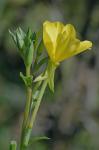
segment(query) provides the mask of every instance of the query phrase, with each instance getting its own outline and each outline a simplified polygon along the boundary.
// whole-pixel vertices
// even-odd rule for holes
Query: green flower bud
[[[34,35],[34,33],[32,33],[32,32],[29,28],[28,31],[26,33],[20,28],[18,28],[13,34],[10,30],[10,33],[15,43],[18,48],[20,54],[23,60],[26,67],[30,67],[32,63],[33,59],[34,49],[34,44],[36,39]]]

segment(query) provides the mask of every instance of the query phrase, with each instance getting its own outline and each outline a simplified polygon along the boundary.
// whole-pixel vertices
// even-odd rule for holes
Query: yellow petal
[[[46,31],[50,37],[53,43],[55,43],[58,35],[62,30],[64,26],[62,23],[58,22],[52,22],[46,21],[45,23],[44,21],[43,28],[45,28]]]
[[[62,23],[58,22],[52,22],[46,21],[45,23],[44,21],[43,28],[43,38],[44,44],[47,50],[49,55],[51,58],[52,59],[56,58],[55,57],[55,53],[57,44],[56,41],[58,36],[61,32],[64,26]]]
[[[86,50],[91,48],[92,47],[92,43],[90,41],[86,41],[80,42],[81,41],[76,38],[76,32],[74,26],[70,24],[68,24],[64,26],[62,23],[58,22],[52,22],[46,21],[45,23],[44,21],[43,28],[43,38],[44,44],[47,50],[48,54],[53,62],[58,62],[63,61],[63,60],[73,56],[82,52]]]
[[[53,43],[46,30],[47,29],[43,27],[43,41],[49,56],[50,56],[51,59],[53,59],[55,55]]]
[[[88,41],[84,41],[82,42],[78,42],[78,45],[76,42],[75,49],[74,48],[72,49],[68,49],[68,51],[67,51],[65,55],[64,53],[64,56],[62,60],[61,61],[65,59],[69,58],[82,52],[91,48],[92,46],[92,42]],[[73,46],[73,45],[72,44],[72,46]]]
[[[61,57],[64,57],[64,53],[66,52],[67,46],[68,46],[70,41],[70,37],[62,36],[64,35],[60,34],[57,39],[57,43],[55,55],[55,61],[60,61],[64,59]]]
[[[81,52],[85,50],[90,49],[92,46],[92,42],[85,40],[87,41],[84,41],[80,42],[79,52],[80,51]]]
[[[55,61],[61,61],[67,58],[69,57],[67,56],[70,56],[73,51],[74,53],[74,51],[78,46],[80,42],[80,41],[76,39],[76,32],[74,28],[71,24],[67,24],[63,29],[62,35],[60,34],[57,39],[57,45],[55,54],[56,58],[55,56]]]
[[[77,37],[76,36],[76,32],[74,26],[70,24],[67,24],[65,27],[64,25],[63,32],[65,31],[67,35],[67,36],[71,36],[73,38]]]
[[[65,59],[66,59],[73,56],[74,54],[75,56],[75,52],[76,53],[78,48],[80,44],[80,40],[76,39],[72,40],[69,40],[68,44],[66,48],[61,54],[61,56],[60,54],[58,58],[57,56],[59,62],[64,60]]]

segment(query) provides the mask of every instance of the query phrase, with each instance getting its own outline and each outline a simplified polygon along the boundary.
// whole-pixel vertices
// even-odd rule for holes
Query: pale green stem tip
[[[10,145],[10,149],[8,150],[16,150],[17,149],[17,145],[16,141],[11,141]]]

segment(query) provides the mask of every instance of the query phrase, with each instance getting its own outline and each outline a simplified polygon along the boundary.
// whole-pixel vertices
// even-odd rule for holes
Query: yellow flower
[[[85,40],[87,41],[80,41],[80,40],[76,38],[76,32],[74,26],[70,24],[64,25],[60,22],[53,22],[45,21],[43,24],[43,38],[44,44],[47,50],[48,54],[50,58],[54,63],[58,63],[72,56],[80,53],[86,50],[91,48],[92,46],[92,42]]]

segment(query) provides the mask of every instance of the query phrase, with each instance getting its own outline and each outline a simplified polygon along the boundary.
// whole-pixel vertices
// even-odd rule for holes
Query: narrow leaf
[[[40,56],[42,53],[44,47],[43,42],[43,40],[41,40],[37,48],[37,56]]]
[[[32,86],[33,76],[28,76],[30,77],[24,76],[22,72],[20,72],[20,76],[24,82],[26,86],[31,86],[31,84]]]
[[[34,138],[30,139],[30,144],[29,142],[30,146],[32,143],[44,140],[48,140],[51,139],[45,136],[40,136],[42,137],[32,137]]]
[[[47,75],[45,75],[43,76],[42,74],[38,76],[38,78],[37,76],[33,82],[43,81],[43,80],[47,79]]]
[[[16,45],[17,42],[15,33],[13,33],[10,29],[9,32],[12,38]]]
[[[48,57],[45,57],[41,59],[37,64],[35,62],[34,67],[34,72],[38,71],[40,68],[40,66],[41,68],[43,64],[44,66],[45,62],[47,65],[48,61]]]

